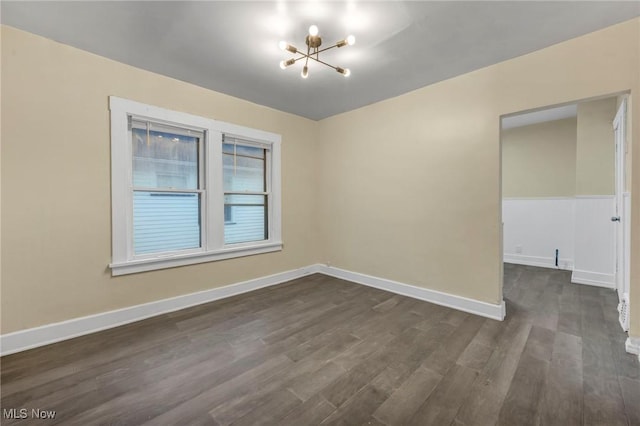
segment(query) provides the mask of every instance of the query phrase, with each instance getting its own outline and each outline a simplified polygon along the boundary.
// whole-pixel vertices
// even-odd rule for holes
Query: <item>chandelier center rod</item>
[[[305,41],[308,47],[314,49],[316,49],[321,46],[322,42],[322,40],[320,36],[315,36],[307,35]]]

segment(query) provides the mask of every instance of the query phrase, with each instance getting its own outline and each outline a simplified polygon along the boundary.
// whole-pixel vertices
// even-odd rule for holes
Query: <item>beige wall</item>
[[[500,115],[631,90],[634,101],[640,88],[640,18],[630,21],[529,54],[322,121],[319,155],[321,214],[323,218],[323,260],[342,268],[495,303],[501,300],[500,171]],[[640,203],[634,203],[632,259],[632,313],[632,334],[640,336],[640,225]],[[640,150],[634,150],[633,199],[640,199]],[[638,108],[634,108],[634,141],[638,141]]]
[[[615,180],[615,147],[612,123],[616,113],[616,97],[578,103],[577,119],[576,180],[576,195],[612,195],[616,192],[614,188]]]
[[[502,141],[502,197],[571,197],[575,195],[576,183],[576,117],[540,123],[504,130],[501,135]]]
[[[502,189],[503,197],[556,197],[582,195],[614,195],[615,161],[614,136],[612,122],[617,110],[618,96],[602,99],[580,102],[577,108],[577,117],[504,130],[502,134]]]
[[[309,265],[318,261],[316,222],[316,142],[314,138],[318,123],[221,94],[122,64],[24,32],[3,26],[2,31],[2,272],[2,333],[115,309],[224,285]],[[284,251],[280,252],[112,278],[107,267],[111,258],[110,211],[110,152],[108,95],[114,95],[154,105],[282,134],[283,224]]]
[[[19,31],[2,27],[2,198],[2,333],[208,288],[318,262],[493,303],[501,300],[500,173],[500,115],[629,90],[634,103],[640,90],[640,19],[634,20],[316,123],[120,64]],[[279,253],[113,278],[106,268],[110,259],[108,95],[115,95],[283,134],[283,226],[285,250]],[[633,203],[631,311],[631,334],[640,337],[640,203]],[[640,150],[633,150],[633,199],[640,200]],[[633,108],[633,141],[640,140],[640,108]]]

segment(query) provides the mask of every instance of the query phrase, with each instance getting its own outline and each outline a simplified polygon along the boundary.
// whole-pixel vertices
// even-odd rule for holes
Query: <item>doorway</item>
[[[501,120],[502,221],[503,225],[503,261],[508,263],[571,271],[571,283],[607,288],[617,292],[620,325],[626,332],[628,327],[630,212],[630,195],[626,177],[629,159],[629,139],[626,135],[626,119],[629,99],[625,93],[607,96],[506,115]]]

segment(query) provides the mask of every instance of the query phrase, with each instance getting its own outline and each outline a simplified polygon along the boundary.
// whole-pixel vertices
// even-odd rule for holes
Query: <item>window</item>
[[[226,244],[262,240],[268,238],[268,220],[267,207],[268,189],[266,166],[268,150],[263,147],[251,145],[246,141],[225,137],[223,145],[223,162],[225,206],[225,213],[229,210],[229,217],[235,220],[225,221],[224,239]]]
[[[133,255],[201,248],[202,239],[201,234],[203,228],[201,222],[203,204],[201,200],[204,185],[199,164],[202,157],[202,143],[204,139],[204,132],[166,126],[146,120],[131,119],[131,140],[133,156],[132,188],[133,204]]]
[[[187,114],[162,109],[111,96],[112,200],[112,226],[113,258],[111,266],[113,275],[125,274],[281,250],[280,211],[280,136],[273,134]]]

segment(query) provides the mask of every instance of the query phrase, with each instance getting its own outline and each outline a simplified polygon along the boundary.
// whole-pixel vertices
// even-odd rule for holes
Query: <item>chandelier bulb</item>
[[[350,71],[347,67],[346,69],[339,67],[337,67],[335,68],[337,72],[347,77],[352,73]]]
[[[301,75],[301,77],[306,79],[308,76],[308,66],[305,65],[302,70]]]
[[[317,26],[315,25],[311,25],[309,28],[309,35],[312,36],[317,36],[319,32],[319,30]]]
[[[349,35],[346,39],[347,44],[351,46],[352,45],[354,45],[356,40],[354,35]]]
[[[280,62],[280,68],[283,69],[283,70],[292,65],[295,64],[296,60],[292,58],[286,61],[284,61],[284,60]]]
[[[283,40],[284,41],[280,41],[278,45],[280,49],[284,51],[285,50],[286,50],[288,44],[287,42]]]

